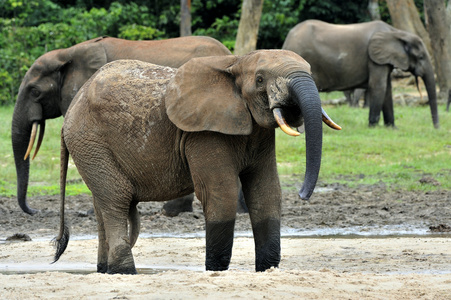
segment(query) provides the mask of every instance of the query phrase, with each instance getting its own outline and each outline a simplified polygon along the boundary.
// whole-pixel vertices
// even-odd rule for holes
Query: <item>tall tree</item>
[[[189,36],[192,34],[191,27],[191,15],[190,11],[191,7],[191,0],[181,0],[181,11],[180,32],[180,36]]]
[[[432,55],[432,51],[430,38],[428,33],[425,27],[420,18],[418,10],[415,5],[414,0],[387,0],[387,6],[389,10],[390,16],[394,27],[406,31],[419,35],[422,39],[426,46],[429,53]]]
[[[235,48],[234,54],[238,55],[243,55],[252,51],[256,50],[258,32],[260,21],[263,5],[264,0],[243,0],[242,4],[240,21],[237,34]]]
[[[447,18],[447,14],[444,0],[426,0],[424,4],[427,17],[427,26],[431,40],[431,45],[433,50],[435,66],[435,70],[437,75],[437,81],[440,88],[440,98],[448,97],[448,93],[451,88],[451,32],[450,28],[451,22],[450,18]]]

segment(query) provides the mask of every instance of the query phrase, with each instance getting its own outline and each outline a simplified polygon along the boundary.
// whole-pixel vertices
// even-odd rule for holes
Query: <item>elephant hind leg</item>
[[[130,181],[112,164],[97,157],[89,157],[89,159],[81,155],[74,156],[74,160],[77,164],[84,180],[93,194],[94,205],[98,226],[99,243],[98,256],[98,272],[129,274],[136,274],[136,270],[131,250],[132,245],[131,242],[135,243],[139,229],[139,217],[136,206],[136,203],[132,202],[133,198],[133,187]],[[93,168],[86,164],[92,161],[103,161],[99,168]],[[131,224],[131,231],[132,241],[130,239],[127,222],[130,218]],[[99,152],[95,152],[103,157],[110,157],[107,155],[103,155]]]
[[[108,266],[108,248],[106,240],[105,230],[103,218],[100,210],[98,206],[98,200],[97,202],[94,196],[93,197],[94,210],[97,222],[98,238],[98,251],[97,268],[97,272],[102,273],[106,273]]]
[[[136,201],[137,202],[132,202],[130,207],[129,214],[128,219],[129,217],[129,226],[130,224],[129,231],[130,247],[133,248],[138,238],[140,230],[140,216],[137,207],[138,202]]]
[[[382,109],[384,120],[385,127],[386,126],[395,126],[394,117],[393,101],[392,92],[391,77],[389,76],[387,80],[387,87],[386,91],[383,105]]]

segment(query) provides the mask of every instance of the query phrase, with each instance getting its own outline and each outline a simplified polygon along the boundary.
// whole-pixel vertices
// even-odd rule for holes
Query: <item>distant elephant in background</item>
[[[359,102],[362,97],[364,97],[365,94],[366,90],[362,89],[356,89],[352,90],[347,90],[342,92],[344,93],[346,100],[347,103],[348,101],[349,106],[354,107],[359,107]],[[366,99],[364,98],[364,105],[362,106],[366,107]]]
[[[12,143],[17,175],[17,192],[18,202],[22,210],[31,215],[38,211],[28,206],[26,198],[29,178],[29,171],[30,165],[28,157],[34,143],[38,125],[41,127],[34,156],[38,151],[43,138],[45,127],[45,120],[58,117],[65,114],[73,98],[81,87],[100,67],[109,62],[120,59],[135,59],[175,68],[179,67],[193,57],[230,55],[231,53],[221,42],[209,37],[191,36],[165,40],[145,41],[132,41],[108,37],[102,37],[90,40],[73,46],[69,48],[50,51],[37,59],[26,73],[20,86],[14,110],[12,122]],[[188,204],[191,205],[192,195],[188,200]]]
[[[202,204],[206,223],[206,270],[227,270],[231,258],[238,193],[241,185],[249,212],[255,242],[256,270],[261,271],[278,266],[280,259],[280,238],[281,192],[275,155],[275,128],[279,126],[287,134],[300,135],[290,127],[305,125],[306,153],[306,170],[305,179],[299,195],[303,199],[308,199],[314,190],[320,169],[322,145],[322,121],[336,129],[340,129],[322,110],[318,91],[311,76],[308,63],[295,53],[281,50],[261,50],[242,56],[225,56],[194,58],[177,70],[133,60],[120,60],[105,65],[81,88],[66,114],[62,131],[61,149],[61,221],[55,257],[56,262],[67,247],[69,235],[64,219],[64,194],[69,152],[84,181],[92,192],[99,233],[97,272],[135,274],[136,270],[131,250],[139,234],[139,217],[136,207],[140,201],[165,201],[195,192]],[[131,224],[128,232],[127,219]]]
[[[395,28],[381,21],[375,21],[363,23],[346,25],[336,25],[316,20],[307,20],[297,25],[291,29],[286,38],[282,48],[296,52],[310,63],[313,76],[319,89],[323,92],[352,90],[358,88],[366,89],[366,100],[369,106],[369,125],[374,126],[378,124],[381,111],[383,112],[385,126],[395,126],[390,74],[395,67],[412,73],[415,77],[418,87],[418,76],[423,79],[428,94],[433,124],[435,128],[439,128],[439,122],[435,81],[433,69],[426,49],[422,41],[418,36]]]

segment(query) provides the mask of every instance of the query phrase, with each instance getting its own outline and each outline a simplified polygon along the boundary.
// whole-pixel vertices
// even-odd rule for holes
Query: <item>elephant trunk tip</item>
[[[309,192],[302,188],[301,190],[300,188],[299,195],[301,199],[307,201],[309,200],[311,195],[312,195],[312,192],[309,193]]]
[[[34,209],[29,206],[26,199],[26,195],[22,195],[24,194],[19,191],[18,192],[18,201],[19,205],[23,212],[24,212],[30,215],[35,215],[39,210]]]

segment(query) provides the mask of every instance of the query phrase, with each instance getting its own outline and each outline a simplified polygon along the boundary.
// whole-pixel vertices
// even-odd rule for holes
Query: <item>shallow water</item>
[[[31,263],[16,263],[0,264],[0,274],[7,275],[33,274],[45,272],[63,272],[73,274],[85,275],[98,272],[95,264],[90,264],[76,263],[78,264],[64,263],[57,263],[59,264]],[[142,265],[137,265],[137,270],[138,274],[155,274],[171,270],[187,270],[201,272],[205,269],[201,267],[190,267],[179,265],[150,266]]]

